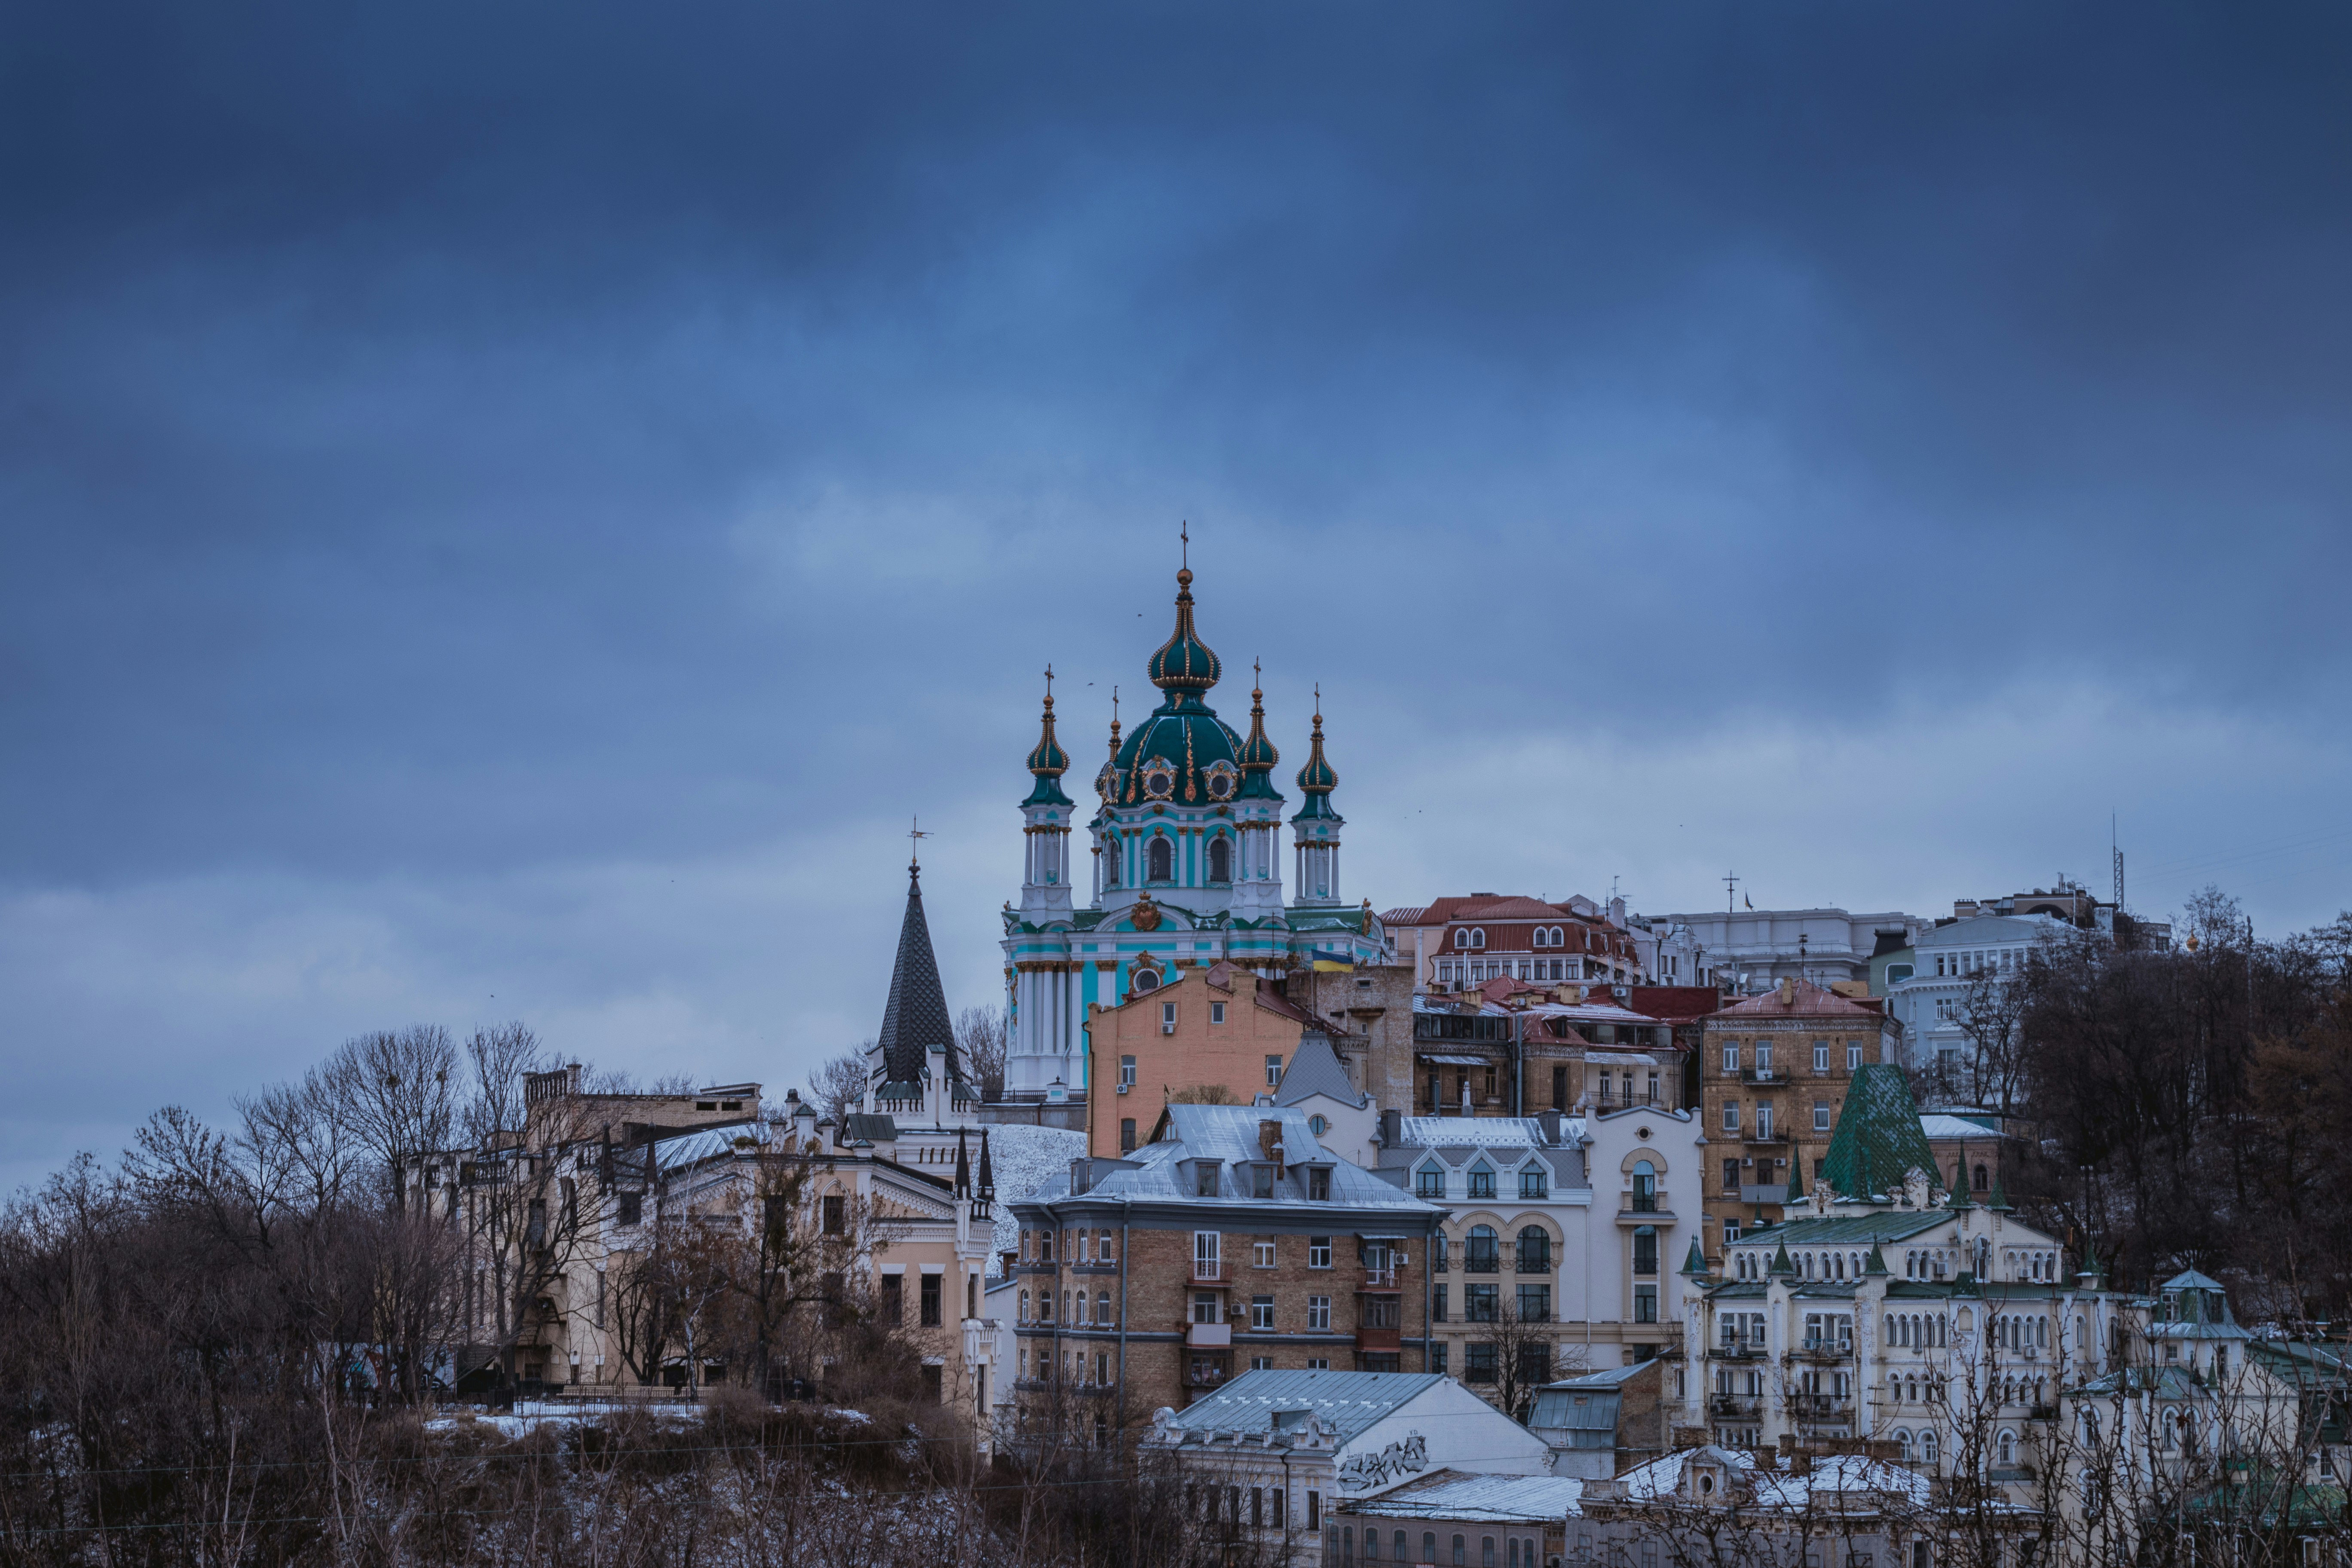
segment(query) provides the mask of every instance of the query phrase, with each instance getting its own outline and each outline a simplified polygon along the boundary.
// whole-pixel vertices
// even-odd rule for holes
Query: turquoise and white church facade
[[[1390,942],[1368,901],[1346,902],[1339,879],[1342,819],[1331,803],[1338,777],[1326,757],[1318,698],[1307,763],[1295,778],[1304,802],[1289,818],[1296,900],[1286,902],[1281,837],[1286,801],[1272,781],[1279,755],[1265,733],[1262,689],[1255,689],[1247,739],[1219,719],[1205,699],[1221,677],[1220,659],[1196,634],[1190,569],[1179,571],[1175,631],[1150,659],[1149,675],[1163,700],[1123,738],[1114,706],[1108,756],[1093,784],[1099,802],[1087,824],[1090,866],[1074,871],[1072,840],[1080,808],[1060,785],[1071,761],[1058,743],[1049,679],[1039,742],[1026,762],[1034,784],[1023,806],[1026,861],[1020,901],[1003,911],[1010,1037],[1003,1098],[1016,1102],[1077,1099],[1087,1091],[1087,1011],[1158,988],[1181,968],[1226,962],[1274,979],[1320,961],[1353,964],[1393,960]],[[1075,882],[1088,881],[1090,899],[1080,905]]]

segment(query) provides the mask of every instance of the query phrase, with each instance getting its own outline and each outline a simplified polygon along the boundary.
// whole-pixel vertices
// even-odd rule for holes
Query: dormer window
[[[1416,1195],[1424,1198],[1444,1198],[1445,1190],[1444,1175],[1442,1166],[1425,1165],[1416,1173]]]
[[[1325,1202],[1330,1199],[1331,1172],[1328,1167],[1309,1167],[1307,1173],[1307,1195],[1310,1201]]]
[[[1486,944],[1486,934],[1482,928],[1473,928],[1470,933],[1470,946],[1475,950],[1483,950]]]
[[[1469,1173],[1467,1195],[1474,1199],[1483,1198],[1491,1199],[1496,1196],[1496,1184],[1495,1173],[1491,1168],[1482,1165],[1473,1167]]]
[[[1274,1194],[1275,1168],[1271,1164],[1258,1163],[1252,1166],[1252,1194],[1255,1198],[1270,1200]]]
[[[1465,929],[1456,929],[1454,933],[1453,944],[1456,950],[1466,950],[1470,947],[1469,931]]]
[[[1218,1165],[1216,1162],[1203,1161],[1195,1163],[1195,1189],[1197,1196],[1213,1198],[1218,1195]]]

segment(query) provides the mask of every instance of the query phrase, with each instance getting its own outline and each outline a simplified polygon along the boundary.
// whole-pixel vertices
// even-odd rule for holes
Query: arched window
[[[1433,1564],[1436,1563],[1437,1538],[1434,1532],[1424,1531],[1423,1536],[1422,1553],[1422,1560],[1423,1563]]]
[[[1110,836],[1103,844],[1101,857],[1105,870],[1107,887],[1115,889],[1122,886],[1121,870],[1121,847],[1116,836]]]
[[[1161,881],[1173,880],[1173,842],[1164,837],[1155,837],[1149,842],[1147,877],[1148,880]]]
[[[1540,1226],[1532,1225],[1523,1228],[1517,1237],[1517,1272],[1523,1274],[1541,1274],[1549,1272],[1551,1257],[1549,1235]]]
[[[1654,1212],[1656,1208],[1656,1174],[1653,1163],[1645,1159],[1636,1163],[1632,1173],[1633,1208],[1638,1212]]]
[[[1454,933],[1454,946],[1458,950],[1466,950],[1470,947],[1469,931],[1465,929],[1456,929]]]
[[[1392,1542],[1392,1559],[1400,1563],[1408,1560],[1408,1539],[1404,1531],[1399,1530],[1394,1532]]]
[[[2014,1432],[2004,1428],[1999,1433],[1997,1442],[1997,1463],[2003,1468],[2013,1467],[2015,1460],[2016,1440]]]
[[[1019,1295],[1019,1320],[1024,1322],[1030,1321],[1030,1310],[1031,1299],[1030,1292],[1024,1290]]]
[[[1975,1190],[1981,1192],[1989,1189],[1989,1177],[1988,1167],[1982,1163],[1979,1163],[1974,1168],[1972,1182]]]
[[[1898,1428],[1891,1436],[1898,1449],[1898,1458],[1904,1462],[1908,1463],[1912,1458],[1911,1434],[1906,1430]]]
[[[1937,1436],[1931,1430],[1924,1430],[1919,1436],[1922,1461],[1931,1465],[1937,1462],[1938,1448]]]
[[[1453,1562],[1456,1568],[1466,1568],[1466,1541],[1465,1536],[1457,1533],[1453,1536]]]
[[[1473,1227],[1466,1237],[1465,1272],[1490,1274],[1499,1272],[1499,1237],[1494,1227],[1482,1225]]]
[[[1209,879],[1213,882],[1229,882],[1232,879],[1231,869],[1232,857],[1230,840],[1222,836],[1211,840],[1209,847]]]
[[[1495,1538],[1485,1535],[1482,1539],[1481,1554],[1481,1568],[1497,1568]]]
[[[1470,933],[1472,949],[1483,950],[1486,944],[1486,933],[1482,928],[1474,928]]]

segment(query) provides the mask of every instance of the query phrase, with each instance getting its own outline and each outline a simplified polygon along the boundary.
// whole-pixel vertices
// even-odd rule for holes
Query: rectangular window
[[[1769,1102],[1759,1102],[1757,1107],[1756,1135],[1759,1141],[1770,1142],[1773,1135],[1773,1106]]]
[[[845,1235],[845,1201],[843,1194],[825,1194],[822,1200],[822,1226],[824,1234],[831,1236]]]
[[[1265,1080],[1269,1087],[1278,1087],[1281,1081],[1283,1068],[1283,1058],[1278,1055],[1266,1055],[1264,1059]]]
[[[1307,1266],[1311,1268],[1327,1269],[1332,1268],[1332,1238],[1328,1237],[1309,1237],[1308,1241],[1308,1256]]]
[[[1223,1002],[1212,1002],[1210,1005],[1211,1021],[1212,1025],[1218,1026],[1224,1024],[1226,1005]]]
[[[1475,1384],[1491,1384],[1496,1381],[1496,1346],[1491,1343],[1473,1343],[1465,1346],[1464,1382]]]
[[[1738,1040],[1725,1041],[1722,1050],[1722,1070],[1727,1074],[1738,1073],[1740,1064],[1740,1048]]]
[[[1738,1157],[1729,1157],[1722,1162],[1723,1173],[1722,1184],[1725,1194],[1737,1194],[1740,1186],[1740,1163]]]
[[[881,1277],[881,1287],[879,1314],[880,1321],[887,1325],[895,1326],[903,1323],[903,1275],[889,1274]]]
[[[1122,1118],[1120,1123],[1120,1150],[1123,1154],[1134,1152],[1137,1146],[1137,1121],[1133,1118]]]
[[[1555,1109],[1569,1110],[1570,1105],[1568,1089],[1568,1070],[1563,1065],[1553,1068],[1552,1104]]]
[[[1328,1330],[1331,1327],[1330,1315],[1330,1298],[1327,1295],[1309,1295],[1308,1300],[1308,1318],[1307,1326],[1309,1330]]]
[[[1759,1073],[1769,1072],[1773,1065],[1773,1045],[1769,1039],[1759,1038],[1755,1043],[1754,1053],[1756,1068]]]
[[[1269,1356],[1253,1356],[1250,1361],[1250,1370],[1271,1370],[1273,1366],[1273,1359]]]
[[[1274,1167],[1266,1163],[1254,1163],[1251,1168],[1252,1173],[1252,1196],[1258,1199],[1269,1199],[1273,1196]]]
[[[1831,1069],[1830,1045],[1826,1040],[1816,1040],[1813,1044],[1813,1071],[1825,1073]]]
[[[1550,1321],[1550,1287],[1547,1284],[1522,1284],[1517,1287],[1517,1312],[1521,1322],[1545,1322]]]
[[[1320,1530],[1322,1524],[1320,1493],[1310,1489],[1306,1495],[1306,1529],[1310,1531]]]
[[[920,1278],[920,1321],[923,1327],[936,1327],[940,1325],[942,1319],[942,1275],[926,1274]]]
[[[1548,1194],[1547,1173],[1540,1168],[1527,1168],[1519,1172],[1519,1196],[1524,1200],[1546,1198]]]
[[[1253,1242],[1253,1267],[1260,1268],[1270,1268],[1276,1266],[1276,1242],[1270,1238],[1263,1238]]]
[[[1490,1199],[1496,1196],[1495,1173],[1490,1169],[1474,1168],[1468,1174],[1467,1195],[1473,1199]]]
[[[1634,1321],[1638,1323],[1654,1323],[1658,1322],[1657,1287],[1654,1285],[1637,1285],[1634,1289]]]
[[[1195,1292],[1192,1298],[1192,1322],[1213,1325],[1221,1321],[1220,1300],[1213,1292]]]
[[[1428,1348],[1428,1372],[1443,1375],[1448,1372],[1448,1344],[1444,1342],[1436,1342]]]
[[[1723,1131],[1735,1133],[1740,1131],[1741,1122],[1739,1103],[1736,1101],[1726,1101],[1722,1108],[1722,1122]]]
[[[1274,1298],[1270,1295],[1255,1295],[1252,1300],[1250,1321],[1252,1330],[1255,1331],[1271,1331],[1274,1328]]]
[[[1321,1371],[1329,1370],[1329,1362],[1328,1358],[1309,1357],[1306,1364],[1307,1370],[1313,1371]]]
[[[1218,1195],[1217,1177],[1218,1170],[1215,1163],[1204,1162],[1197,1164],[1195,1170],[1196,1195],[1202,1197],[1214,1197]]]
[[[1177,1020],[1177,1003],[1170,1001],[1160,1004],[1160,1020],[1163,1033],[1173,1032]]]
[[[625,1192],[618,1194],[616,1221],[621,1226],[634,1226],[642,1222],[643,1205],[643,1194]]]
[[[1849,1072],[1858,1070],[1863,1062],[1863,1046],[1857,1042],[1849,1042],[1846,1048],[1847,1067]]]
[[[1309,1168],[1307,1181],[1309,1200],[1319,1202],[1328,1201],[1330,1197],[1331,1171],[1328,1168]]]
[[[1473,1322],[1494,1322],[1498,1315],[1499,1286],[1493,1284],[1465,1284],[1464,1295],[1465,1320]]]
[[[1121,1086],[1131,1089],[1137,1080],[1137,1059],[1134,1056],[1129,1055],[1120,1057],[1119,1080]]]
[[[1196,1279],[1215,1279],[1220,1272],[1221,1258],[1221,1232],[1195,1232],[1194,1266]]]
[[[1424,1198],[1443,1198],[1444,1194],[1444,1181],[1443,1170],[1434,1168],[1424,1168],[1416,1173],[1416,1195]]]
[[[1448,1308],[1448,1286],[1440,1285],[1433,1288],[1432,1298],[1432,1321],[1443,1322],[1447,1321]]]
[[[1815,1101],[1813,1105],[1813,1130],[1820,1132],[1831,1131],[1831,1108],[1827,1101]]]

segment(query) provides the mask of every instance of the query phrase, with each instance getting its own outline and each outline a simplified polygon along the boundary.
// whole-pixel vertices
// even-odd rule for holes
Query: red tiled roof
[[[1716,1012],[1721,1005],[1721,994],[1714,986],[1630,986],[1627,1005],[1635,1011],[1665,1020],[1687,1021]]]
[[[1401,907],[1382,912],[1379,917],[1383,924],[1391,927],[1417,925],[1430,923],[1424,918],[1427,914],[1429,906]]]
[[[1753,1016],[1881,1016],[1881,1008],[1847,998],[1807,981],[1793,982],[1789,1003],[1783,1004],[1779,987],[1720,1008],[1712,1016],[1723,1017]]]

